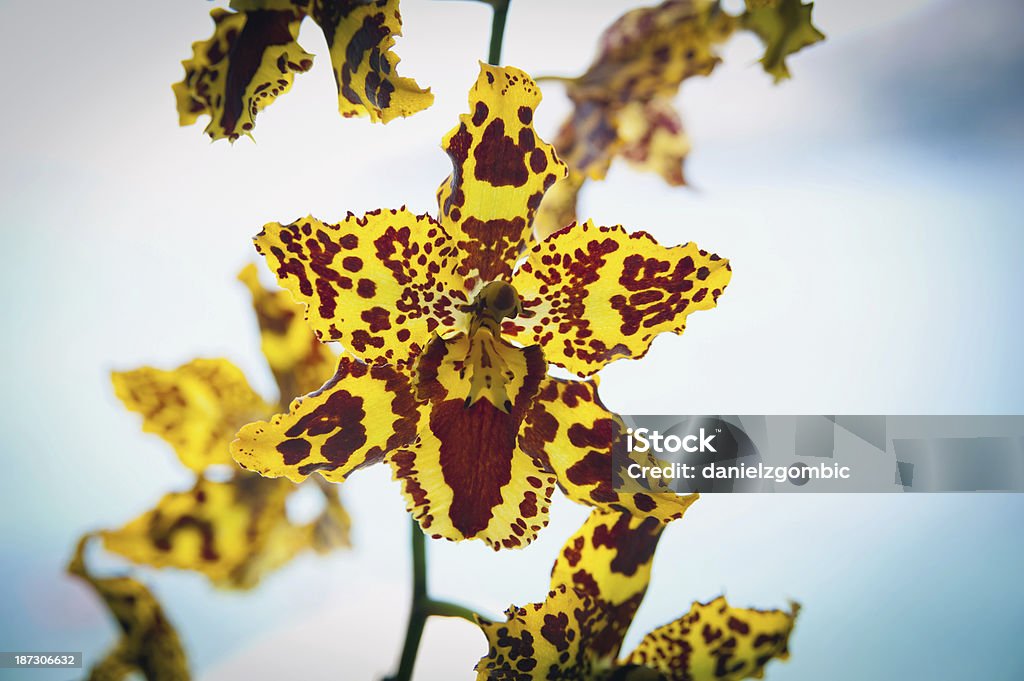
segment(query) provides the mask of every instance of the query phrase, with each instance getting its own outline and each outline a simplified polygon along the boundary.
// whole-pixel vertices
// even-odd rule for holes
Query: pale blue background
[[[198,127],[178,129],[170,89],[191,42],[210,34],[207,3],[185,2],[0,3],[0,40],[6,54],[0,122],[4,314],[3,473],[0,477],[0,649],[82,650],[92,662],[113,642],[113,627],[88,591],[61,573],[76,537],[85,530],[120,524],[187,480],[164,444],[143,434],[112,397],[107,371],[150,363],[168,368],[197,355],[232,357],[268,395],[272,381],[261,359],[246,294],[232,277],[254,254],[248,240],[268,219],[290,220],[310,212],[324,219],[404,202],[417,211],[434,211],[433,192],[450,167],[436,143],[461,111],[487,41],[488,9],[474,3],[406,1],[402,72],[434,88],[438,103],[427,112],[385,127],[339,119],[322,37],[309,25],[301,37],[318,65],[258,119],[257,143],[208,144]],[[696,147],[687,168],[694,190],[674,190],[621,166],[584,194],[584,213],[601,223],[646,229],[666,243],[693,240],[732,259],[736,275],[718,310],[694,316],[684,337],[660,338],[643,362],[620,362],[603,373],[602,391],[611,407],[630,413],[1024,413],[1021,311],[1024,196],[1024,4],[1010,0],[978,2],[821,0],[815,12],[830,41],[790,60],[795,79],[776,89],[755,64],[759,47],[752,38],[735,39],[713,78],[686,83],[679,100]],[[789,663],[770,666],[769,680],[905,679],[1024,679],[1021,495],[789,496],[706,498],[665,533],[651,590],[626,644],[723,589],[736,604],[773,607],[795,597],[804,604]],[[407,516],[386,468],[358,474],[345,488],[359,550],[325,559],[303,558],[249,595],[222,594],[190,574],[147,573],[184,637],[199,679],[367,679],[393,668],[408,595]],[[433,590],[490,611],[543,597],[552,558],[587,511],[561,500],[540,540],[525,551],[497,554],[477,544],[431,544]],[[597,34],[629,4],[514,1],[504,58],[535,73],[576,74],[590,60]],[[468,679],[484,639],[464,621],[429,623],[417,679]],[[537,126],[550,139],[568,104],[557,86],[549,86]],[[2,679],[68,679],[68,672],[0,672]]]

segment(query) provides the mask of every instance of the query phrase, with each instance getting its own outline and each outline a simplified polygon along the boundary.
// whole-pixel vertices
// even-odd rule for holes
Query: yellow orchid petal
[[[612,454],[615,447],[625,448],[625,426],[617,415],[607,410],[597,393],[597,381],[569,381],[547,377],[542,383],[524,423],[520,436],[520,444],[527,453],[546,464],[557,477],[559,486],[571,500],[607,511],[623,512],[642,517],[651,517],[664,524],[681,517],[698,495],[679,496],[669,491],[657,493],[628,486],[629,480],[616,480]]]
[[[606,29],[599,42],[599,53],[585,73],[566,82],[566,91],[575,107],[555,138],[555,149],[581,184],[585,178],[603,180],[614,158],[623,156],[643,170],[657,171],[671,184],[682,184],[681,161],[689,148],[671,103],[683,81],[691,77],[709,75],[720,61],[716,48],[734,33],[737,21],[722,11],[717,3],[706,0],[669,0],[656,6],[635,9],[627,12]],[[572,200],[571,211],[575,213],[575,193],[570,194],[567,187],[555,208],[543,209],[548,215],[560,207],[558,217],[563,218],[571,212],[565,203]],[[542,238],[573,221],[566,220],[561,223],[542,223],[534,232]]]
[[[399,0],[376,0],[372,2],[353,0],[313,0],[311,16],[322,29],[328,45],[339,95],[339,113],[347,118],[367,116],[374,122],[387,123],[397,117],[406,117],[432,106],[434,98],[429,89],[421,89],[413,79],[397,76],[397,66],[400,60],[391,50],[398,36],[402,36],[402,21],[399,10]]]
[[[285,477],[299,483],[315,471],[331,482],[341,482],[354,470],[381,461],[386,452],[409,443],[416,437],[420,406],[415,400],[409,378],[397,368],[386,365],[368,366],[343,355],[339,361],[336,373],[321,390],[293,401],[287,413],[276,415],[268,422],[251,423],[242,428],[231,445],[231,454],[242,467],[268,477]]]
[[[141,674],[149,681],[187,681],[191,678],[185,653],[177,633],[154,595],[138,580],[127,577],[103,578],[95,577],[85,563],[84,552],[91,535],[86,535],[80,539],[67,569],[69,573],[84,580],[103,600],[121,630],[121,638],[106,657],[94,666],[89,675],[90,681],[117,681],[133,674]]]
[[[788,640],[799,607],[794,604],[790,612],[730,608],[723,597],[706,604],[695,603],[689,614],[648,634],[626,659],[617,659],[621,644],[648,586],[654,552],[664,526],[655,519],[595,510],[580,530],[566,542],[553,569],[551,590],[543,602],[508,608],[505,622],[492,623],[479,617],[478,622],[489,642],[489,653],[477,663],[478,680],[501,681],[508,679],[527,681],[550,679],[665,681],[737,680],[754,676],[760,678],[768,661],[788,657]]]
[[[802,0],[779,0],[775,2],[748,3],[748,11],[742,17],[743,27],[755,33],[765,45],[765,54],[760,61],[765,71],[774,77],[775,83],[791,77],[786,62],[787,57],[826,38],[812,23],[813,3],[803,4]]]
[[[210,121],[205,131],[213,140],[225,138],[233,141],[243,134],[250,135],[258,112],[290,89],[295,74],[311,69],[313,56],[305,52],[295,41],[302,17],[294,11],[259,11],[239,13],[216,8],[210,11],[215,24],[214,34],[209,40],[193,43],[193,57],[182,62],[185,69],[185,79],[173,85],[181,126],[193,124],[201,114],[210,115]]]
[[[387,123],[397,117],[409,116],[429,107],[435,100],[429,89],[421,89],[413,79],[397,76],[397,66],[400,60],[391,50],[397,38],[402,35],[402,20],[399,10],[399,0],[231,0],[231,8],[249,12],[256,10],[289,10],[309,16],[320,26],[330,51],[333,72],[339,95],[339,113],[346,117],[369,117],[371,121]]]
[[[665,525],[653,517],[636,517],[628,514],[594,510],[584,524],[566,543],[557,558],[552,573],[552,589],[564,585],[574,588],[592,599],[605,610],[600,627],[594,627],[592,639],[586,644],[596,658],[610,662],[618,656],[622,641],[647,590],[655,551]]]
[[[138,563],[160,568],[170,567],[202,573],[217,585],[232,588],[247,588],[255,585],[263,574],[285,563],[310,543],[288,522],[285,510],[285,499],[296,488],[286,481],[265,479],[249,474],[241,474],[228,481],[220,482],[199,478],[191,491],[166,494],[155,507],[121,528],[101,533],[106,549]]]
[[[169,371],[149,367],[123,372],[112,372],[115,393],[127,409],[143,415],[143,431],[158,435],[172,445],[183,465],[197,472],[215,464],[229,464],[231,460],[228,446],[238,428],[247,422],[266,415],[272,409],[250,386],[241,370],[225,359],[198,359]]]
[[[480,327],[473,336],[462,333],[446,340],[436,336],[419,360],[418,395],[429,402],[429,417],[416,444],[388,455],[395,479],[401,480],[408,507],[428,535],[451,540],[480,539],[495,549],[526,546],[546,524],[554,478],[540,470],[535,460],[517,446],[516,434],[547,366],[538,347],[516,348],[493,334],[489,327]]]
[[[508,278],[525,240],[544,192],[567,172],[551,146],[537,136],[533,127],[533,116],[542,96],[533,79],[519,69],[481,64],[480,74],[469,95],[470,112],[459,116],[459,124],[444,137],[442,146],[452,161],[453,171],[438,190],[440,222],[456,243],[461,254],[459,271],[465,278],[476,277],[483,282]]]
[[[799,607],[794,603],[790,611],[742,609],[729,606],[723,596],[706,604],[694,603],[688,614],[649,633],[628,657],[626,662],[654,669],[662,673],[668,681],[709,681],[713,680],[736,681],[751,677],[761,678],[766,663],[775,658],[784,659],[788,658],[788,642]]]
[[[559,554],[551,573],[551,587],[563,584],[582,591],[596,600],[601,600],[611,605],[633,602],[638,606],[650,580],[650,568],[654,558],[654,551],[666,525],[652,516],[642,517],[594,509],[581,527],[567,541]]]
[[[512,281],[522,299],[524,308],[534,314],[529,321],[506,322],[506,328],[518,342],[541,344],[549,361],[585,377],[592,374],[619,357],[640,358],[646,353],[655,335],[663,332],[682,333],[688,313],[713,308],[732,275],[728,261],[700,249],[693,243],[668,248],[661,246],[645,232],[628,233],[621,227],[597,227],[589,223],[560,231],[533,247]]]
[[[583,75],[569,82],[569,95],[575,100],[589,99],[621,102],[644,101],[656,96],[673,97],[681,82],[690,77],[709,74],[720,61],[715,47],[732,35],[736,27],[735,20],[720,10],[717,3],[710,0],[668,0],[659,5],[630,10],[608,27],[600,38],[598,55]]]
[[[238,277],[250,291],[261,334],[261,348],[278,385],[280,403],[285,404],[292,398],[312,392],[321,386],[332,376],[337,364],[337,357],[329,347],[318,340],[303,319],[303,306],[295,303],[288,292],[280,289],[272,291],[263,287],[259,281],[256,265],[250,264],[239,273]]]
[[[257,250],[263,255],[283,286],[289,290],[296,301],[306,304],[306,319],[321,341],[341,341],[352,354],[371,362],[403,361],[419,352],[434,330],[443,331],[455,326],[458,306],[467,302],[462,284],[451,272],[455,264],[454,248],[444,231],[429,215],[416,216],[404,208],[349,216],[339,224],[329,224],[310,217],[285,225],[269,222],[255,240]]]
[[[481,620],[479,624],[488,641],[489,651],[476,665],[477,681],[542,681],[552,679],[588,681],[601,679],[604,671],[587,646],[593,627],[601,618],[600,607],[584,594],[565,585],[559,585],[549,592],[545,601],[520,607],[512,606],[505,612],[506,622],[492,622]]]

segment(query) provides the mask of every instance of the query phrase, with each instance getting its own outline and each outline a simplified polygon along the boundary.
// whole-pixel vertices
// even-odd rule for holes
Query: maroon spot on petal
[[[736,632],[741,635],[745,635],[750,632],[750,628],[749,624],[733,616],[730,616],[727,623],[729,629]]]
[[[602,451],[591,450],[581,459],[567,469],[566,476],[569,482],[576,486],[590,488],[586,492],[593,501],[599,503],[612,503],[618,501],[618,494],[614,491],[612,479],[613,472],[609,444]],[[570,438],[574,430],[578,433],[580,429],[587,430],[582,426],[575,424],[570,429]]]
[[[563,555],[570,567],[574,567],[578,564],[582,557],[582,551],[585,541],[583,537],[576,537],[572,545],[567,545],[563,550]]]
[[[485,399],[481,399],[468,408],[464,408],[462,398],[436,404],[430,414],[430,428],[441,442],[439,460],[444,480],[452,490],[453,496],[449,516],[455,528],[469,538],[486,529],[492,517],[492,509],[502,502],[502,488],[510,482],[517,425],[511,415],[504,413]]]
[[[533,172],[538,173],[542,173],[547,167],[548,163],[545,153],[539,148],[535,148],[530,154],[530,167]]]
[[[301,418],[284,433],[288,438],[299,438],[304,434],[312,437],[334,433],[321,447],[321,454],[332,463],[338,466],[344,465],[352,454],[366,443],[366,434],[363,420],[366,416],[363,406],[363,399],[340,388],[335,392],[322,404]]]
[[[489,112],[487,105],[483,101],[478,101],[475,106],[472,122],[475,126],[479,126],[483,124],[487,117]]]
[[[650,512],[656,508],[656,504],[652,498],[648,495],[643,493],[637,493],[633,495],[634,503],[638,509],[644,512]]]
[[[531,491],[527,491],[524,495],[524,498],[519,507],[520,512],[524,518],[530,518],[536,516],[538,512],[537,501],[537,494]]]
[[[630,528],[630,515],[622,514],[611,527],[600,525],[596,528],[592,540],[595,547],[604,546],[617,552],[610,564],[611,571],[630,576],[634,575],[641,565],[646,564],[653,556],[664,526],[654,517],[645,517],[636,528]]]
[[[593,575],[583,569],[579,569],[572,576],[573,584],[574,588],[592,597],[597,598],[601,597],[600,589]]]
[[[309,456],[311,448],[310,442],[302,439],[289,439],[278,444],[276,448],[278,452],[282,454],[285,465],[294,465],[304,460]]]
[[[368,299],[373,297],[376,293],[376,283],[369,279],[363,278],[358,281],[357,290],[357,294],[362,297]]]
[[[541,628],[541,635],[559,651],[565,651],[569,648],[568,629],[569,622],[567,614],[563,612],[555,614],[548,614],[544,616],[544,622]]]
[[[706,623],[702,630],[702,636],[705,643],[709,645],[724,635],[724,632],[720,629],[712,628],[711,625]]]
[[[523,186],[528,180],[529,176],[525,163],[524,153],[513,139],[505,135],[504,121],[499,118],[492,121],[485,130],[474,152],[476,178],[495,186]]]
[[[520,150],[524,153],[535,150],[536,144],[536,137],[533,131],[529,128],[524,128],[519,131],[518,139]]]
[[[372,335],[363,329],[357,329],[352,333],[351,340],[351,344],[354,349],[359,352],[365,352],[369,347],[373,347],[379,349],[384,347],[384,338]]]
[[[369,331],[375,333],[391,328],[390,317],[390,310],[377,306],[361,313],[361,319],[369,324]]]

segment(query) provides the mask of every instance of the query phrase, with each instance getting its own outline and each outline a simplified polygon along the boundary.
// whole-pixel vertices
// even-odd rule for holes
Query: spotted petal
[[[495,623],[481,621],[480,625],[489,641],[489,653],[477,664],[478,680],[540,681],[550,679],[577,679],[585,681],[635,677],[614,675],[619,648],[647,589],[654,552],[664,526],[654,518],[641,519],[622,514],[595,510],[581,528],[566,543],[558,557],[552,572],[551,589],[544,602],[508,608],[505,622]]]
[[[482,281],[507,279],[526,239],[536,211],[546,190],[566,173],[565,166],[556,156],[552,147],[537,136],[533,127],[533,114],[541,99],[540,90],[527,74],[515,68],[481,64],[479,76],[469,95],[470,113],[460,115],[459,124],[444,137],[442,145],[452,162],[453,172],[438,190],[440,222],[456,242],[462,255],[459,271],[467,278],[475,274]]]
[[[396,68],[400,59],[391,51],[397,36],[402,35],[402,22],[399,10],[399,0],[376,0],[372,2],[361,2],[357,0],[316,0],[313,5],[313,17],[323,31],[329,46],[335,79],[339,94],[339,112],[346,117],[368,116],[372,121],[386,123],[397,117],[406,117],[429,107],[435,99],[428,89],[421,89],[413,79],[398,76]]]
[[[276,415],[268,422],[250,423],[239,431],[236,440],[231,443],[231,454],[242,467],[268,477],[285,477],[299,483],[315,471],[331,482],[341,482],[354,470],[381,461],[388,450],[408,444],[415,438],[420,412],[408,377],[397,368],[387,365],[369,366],[342,356],[335,374],[321,390],[292,402],[288,413]]]
[[[799,607],[795,603],[790,611],[741,609],[730,606],[722,596],[706,604],[694,603],[688,614],[649,633],[628,657],[627,662],[660,671],[668,681],[709,681],[713,680],[736,681],[751,677],[761,677],[768,662],[775,658],[784,659],[788,658],[788,642]]]
[[[399,10],[399,0],[232,0],[231,6],[236,9],[250,11],[256,9],[288,9],[308,15],[320,26],[330,51],[333,72],[339,95],[339,112],[346,117],[368,117],[374,122],[386,123],[397,117],[405,117],[427,108],[434,102],[429,89],[421,89],[413,79],[398,76],[396,68],[400,60],[391,50],[398,36],[402,36],[402,20]]]
[[[552,573],[552,588],[565,584],[583,593],[604,609],[600,627],[594,627],[592,639],[586,644],[596,658],[611,662],[617,658],[623,639],[647,590],[655,551],[665,525],[652,517],[635,517],[628,514],[594,510],[584,524],[566,543],[556,560]]]
[[[516,436],[525,413],[547,368],[538,347],[517,348],[492,335],[488,328],[480,328],[473,337],[461,333],[447,340],[436,336],[419,361],[418,391],[420,398],[429,401],[429,416],[416,444],[388,455],[395,478],[401,480],[409,509],[427,534],[452,540],[479,538],[495,549],[517,547],[529,543],[547,522],[548,506],[554,483],[553,477],[541,471],[536,462],[517,445]]]
[[[574,106],[554,142],[557,151],[581,185],[585,179],[603,180],[614,158],[624,157],[642,170],[658,171],[671,184],[681,184],[681,159],[689,149],[671,102],[684,79],[709,75],[720,61],[716,47],[733,33],[737,22],[709,0],[669,0],[658,5],[631,10],[614,22],[602,36],[597,57],[582,76],[566,81],[566,91]],[[575,193],[570,193],[571,184],[555,197],[545,198],[541,210],[543,215],[534,231],[542,238],[572,221],[551,220],[552,215],[561,218],[575,212]],[[571,199],[571,210],[561,207]],[[558,202],[553,206],[544,206],[549,201]]]
[[[587,644],[592,638],[592,630],[601,620],[601,607],[583,593],[565,585],[558,585],[550,591],[543,602],[529,604],[523,607],[512,606],[506,610],[506,622],[490,622],[482,619],[479,624],[488,641],[489,651],[476,665],[477,681],[541,681],[554,679],[586,681],[603,678],[603,665],[595,659]]]
[[[454,249],[443,229],[428,215],[417,216],[404,209],[377,211],[358,217],[351,214],[339,224],[329,224],[310,217],[285,225],[269,222],[255,240],[257,250],[262,253],[282,284],[298,302],[307,304],[306,319],[321,341],[340,341],[355,356],[373,362],[401,361],[419,353],[433,330],[445,330],[455,325],[458,306],[467,300],[461,285],[453,279]]]
[[[172,445],[183,464],[195,471],[202,471],[211,464],[230,464],[229,445],[237,429],[247,422],[266,415],[272,409],[249,385],[242,371],[225,359],[198,359],[170,371],[148,367],[111,374],[116,395],[129,410],[143,414],[143,431],[157,434]]]
[[[251,264],[241,271],[238,278],[249,288],[260,330],[262,351],[271,369],[279,389],[279,401],[283,406],[292,398],[312,392],[324,384],[333,374],[337,364],[337,357],[330,347],[318,341],[302,317],[303,306],[295,303],[288,292],[280,289],[272,291],[265,288],[260,284],[256,266]]]
[[[710,0],[668,0],[659,5],[631,10],[614,22],[601,36],[598,56],[583,75],[569,83],[569,95],[575,100],[585,99],[616,100],[620,102],[643,101],[656,96],[673,96],[683,80],[696,75],[708,75],[720,61],[716,51],[717,44],[729,37],[735,29],[735,21]]]
[[[249,474],[241,474],[224,483],[200,478],[191,491],[166,494],[154,508],[119,529],[102,532],[105,548],[135,562],[160,568],[170,567],[203,573],[216,585],[232,588],[248,588],[255,585],[264,574],[280,566],[310,544],[309,532],[289,522],[285,512],[285,500],[295,487],[286,481],[265,479]]]
[[[666,249],[644,232],[628,233],[620,227],[597,227],[589,223],[560,231],[532,248],[526,261],[515,274],[513,284],[533,317],[523,327],[507,322],[506,327],[520,342],[542,344],[547,360],[585,377],[619,357],[640,358],[646,353],[654,337],[661,332],[683,333],[687,314],[714,307],[731,276],[729,262],[690,243]]]
[[[192,125],[201,114],[210,115],[210,121],[205,131],[213,139],[227,138],[233,141],[243,134],[250,135],[258,112],[290,89],[295,74],[311,69],[313,56],[305,52],[295,41],[302,16],[293,11],[258,11],[238,13],[217,8],[210,11],[216,27],[212,38],[193,44],[193,57],[183,62],[185,78],[173,86],[181,125]]]
[[[597,393],[597,381],[569,381],[547,377],[543,382],[524,423],[520,436],[520,444],[525,451],[556,474],[559,486],[571,500],[607,511],[627,513],[641,517],[651,517],[662,524],[680,518],[698,495],[679,496],[671,492],[655,493],[629,487],[630,480],[616,479],[613,452],[620,447],[619,456],[626,456],[625,426],[617,415],[607,410]]]
[[[92,681],[119,681],[133,674],[139,674],[151,681],[187,681],[191,678],[185,653],[177,633],[155,596],[138,580],[127,577],[102,578],[94,576],[86,564],[84,553],[91,534],[80,539],[73,557],[67,568],[69,573],[84,580],[103,600],[121,631],[121,637],[112,650],[91,670],[88,678]]]
[[[748,12],[742,17],[744,27],[757,35],[765,45],[765,52],[760,62],[766,72],[774,77],[775,82],[787,79],[791,76],[785,60],[791,55],[826,38],[812,23],[813,3],[804,4],[801,0],[780,0],[772,3],[748,3]]]

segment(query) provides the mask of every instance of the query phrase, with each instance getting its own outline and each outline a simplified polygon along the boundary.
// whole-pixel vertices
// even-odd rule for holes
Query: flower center
[[[471,337],[476,335],[477,331],[482,327],[489,329],[494,336],[500,335],[500,325],[505,318],[514,319],[523,313],[522,303],[516,290],[510,284],[500,281],[492,281],[485,285],[477,294],[473,302],[463,307],[463,311],[469,314],[471,319],[469,333]]]
[[[507,413],[511,410],[512,404],[509,398],[507,383],[514,380],[525,366],[521,350],[510,345],[501,338],[501,324],[504,319],[514,319],[523,313],[522,303],[517,292],[510,284],[499,281],[491,281],[480,290],[472,303],[464,307],[463,311],[470,315],[468,338],[468,348],[463,362],[462,375],[468,370],[470,379],[469,391],[464,405],[467,409],[483,397],[499,409]]]

